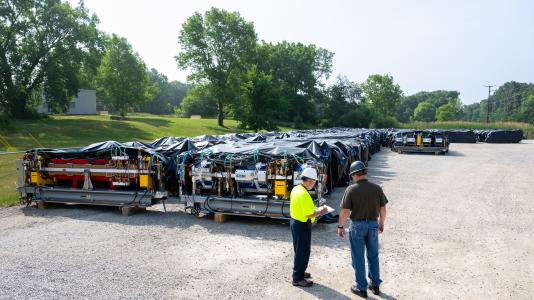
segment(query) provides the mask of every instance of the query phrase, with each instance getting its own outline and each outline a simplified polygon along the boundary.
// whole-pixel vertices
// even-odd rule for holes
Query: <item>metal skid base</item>
[[[203,212],[208,213],[217,213],[234,215],[260,217],[284,219],[290,219],[290,205],[289,200],[283,200],[268,198],[261,199],[257,198],[234,198],[214,196],[200,196],[196,195],[192,201],[190,196],[188,196],[186,201],[181,200],[188,205],[194,204],[197,207]],[[313,200],[318,205],[322,205],[326,203],[326,199],[322,198],[319,200]]]
[[[188,206],[193,206],[203,213],[216,213],[232,215],[285,219],[290,219],[290,205],[289,200],[276,199],[272,198],[235,198],[215,196],[208,196],[200,195],[180,197],[168,197],[166,193],[157,192],[153,193],[142,191],[87,190],[83,189],[45,187],[43,186],[27,186],[18,188],[21,196],[33,202],[96,205],[126,207],[148,207],[166,200]],[[323,198],[314,201],[317,206],[325,204],[326,200]]]
[[[32,201],[39,201],[55,203],[76,204],[101,205],[114,206],[147,207],[166,199],[166,193],[162,193],[158,192],[154,193],[143,191],[124,191],[102,190],[91,190],[67,188],[39,187],[27,186],[18,189],[21,196],[26,197]]]
[[[392,150],[397,152],[400,153],[433,153],[437,154],[442,153],[447,153],[448,151],[448,147],[426,147],[406,146],[394,146]]]

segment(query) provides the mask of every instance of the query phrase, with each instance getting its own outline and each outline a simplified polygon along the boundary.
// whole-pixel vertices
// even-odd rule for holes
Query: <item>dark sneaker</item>
[[[372,294],[378,295],[380,294],[380,290],[379,285],[369,285],[369,289],[374,293]]]
[[[304,278],[311,278],[311,274],[307,272],[304,272]]]
[[[351,286],[351,291],[355,294],[363,298],[367,298],[368,296],[367,292],[365,291],[360,290],[355,287],[357,286]]]
[[[297,282],[293,281],[292,284],[293,286],[306,287],[311,287],[313,285],[313,281],[308,280],[306,279],[302,279],[302,280]]]

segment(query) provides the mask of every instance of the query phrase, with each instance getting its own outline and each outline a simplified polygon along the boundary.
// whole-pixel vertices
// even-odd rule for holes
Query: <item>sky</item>
[[[355,82],[364,82],[370,74],[390,74],[407,96],[420,91],[445,90],[458,90],[463,103],[468,104],[487,98],[488,90],[484,85],[500,85],[508,81],[534,82],[534,1],[528,0],[365,0],[306,0],[265,0],[261,1],[247,0],[208,1],[204,0],[177,1],[167,0],[85,0],[85,6],[100,19],[99,28],[109,34],[114,33],[127,39],[149,68],[155,68],[172,80],[186,81],[188,71],[179,70],[174,58],[180,51],[178,38],[182,24],[195,12],[204,12],[212,7],[238,12],[248,21],[253,22],[259,40],[276,43],[281,41],[311,43],[335,53],[333,60],[333,72],[328,82],[332,82],[340,74]],[[68,0],[73,4],[77,4],[78,0]]]

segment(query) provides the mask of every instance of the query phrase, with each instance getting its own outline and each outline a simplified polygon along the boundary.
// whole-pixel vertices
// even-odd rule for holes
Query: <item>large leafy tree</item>
[[[26,115],[31,107],[31,99],[39,99],[44,94],[50,107],[56,111],[65,110],[72,98],[77,92],[79,88],[79,70],[85,63],[90,64],[90,60],[85,59],[93,52],[99,50],[99,33],[96,27],[98,20],[95,15],[91,16],[81,3],[78,7],[73,8],[67,3],[56,0],[1,0],[0,8],[0,108],[15,117],[21,117]]]
[[[187,117],[194,115],[200,115],[204,117],[212,117],[217,116],[217,100],[213,96],[210,91],[210,87],[207,85],[196,85],[195,87],[188,91],[188,93],[180,104],[180,108],[183,114]]]
[[[371,115],[366,106],[361,103],[363,92],[362,85],[351,81],[342,76],[338,76],[335,83],[328,88],[326,93],[327,97],[324,101],[325,103],[323,120],[321,123],[322,126],[335,127],[339,126],[360,127],[368,127],[371,120]]]
[[[312,44],[306,45],[299,43],[289,43],[285,41],[277,44],[263,43],[259,48],[260,58],[257,62],[258,68],[264,72],[271,74],[273,82],[279,85],[280,89],[280,96],[282,100],[283,106],[279,114],[279,118],[291,122],[298,120],[308,123],[313,123],[316,118],[315,99],[323,99],[320,94],[322,89],[322,79],[328,79],[332,71],[332,59],[334,54],[325,49],[316,46]]]
[[[368,77],[363,87],[365,102],[369,104],[373,110],[375,112],[380,116],[393,116],[400,101],[403,94],[399,85],[393,83],[393,77],[386,74],[386,75],[375,74]]]
[[[177,107],[185,96],[190,86],[177,81],[169,82],[166,76],[158,72],[156,69],[152,68],[149,73],[150,78],[153,84],[157,87],[157,91],[149,101],[145,103],[141,110],[141,111],[155,114],[173,114],[176,107]]]
[[[534,93],[528,96],[526,100],[522,103],[521,110],[522,117],[523,121],[528,122],[526,123],[534,124]]]
[[[414,111],[413,121],[419,121],[430,122],[435,120],[436,108],[433,104],[427,102],[423,102],[418,105]]]
[[[276,122],[279,112],[281,104],[280,95],[280,90],[278,85],[273,83],[272,76],[259,70],[256,65],[250,65],[248,70],[242,77],[237,80],[238,84],[238,102],[235,103],[233,108],[236,119],[239,120],[244,128],[251,129],[257,132],[262,129],[271,130],[277,129]]]
[[[435,113],[435,118],[439,121],[452,121],[457,119],[458,115],[458,111],[454,105],[450,103],[443,105],[438,108],[437,109]]]
[[[230,82],[232,74],[246,71],[254,54],[257,43],[257,38],[252,22],[248,22],[237,12],[229,12],[221,9],[213,8],[203,14],[197,13],[187,19],[180,32],[179,40],[182,50],[176,57],[178,65],[181,69],[189,69],[193,72],[187,78],[196,83],[210,85],[211,94],[217,100],[218,118],[218,124],[223,127],[225,107],[235,98]]]
[[[116,112],[123,116],[131,109],[138,108],[158,92],[158,86],[151,81],[143,61],[133,50],[131,46],[125,38],[121,38],[114,34],[108,40],[106,44],[106,51],[99,68],[97,77],[98,85],[98,94],[112,111]]]

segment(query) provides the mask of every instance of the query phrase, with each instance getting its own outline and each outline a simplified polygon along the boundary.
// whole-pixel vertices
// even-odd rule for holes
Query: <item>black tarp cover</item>
[[[521,130],[492,130],[487,132],[485,137],[484,142],[489,143],[519,143],[523,138],[523,131]]]

